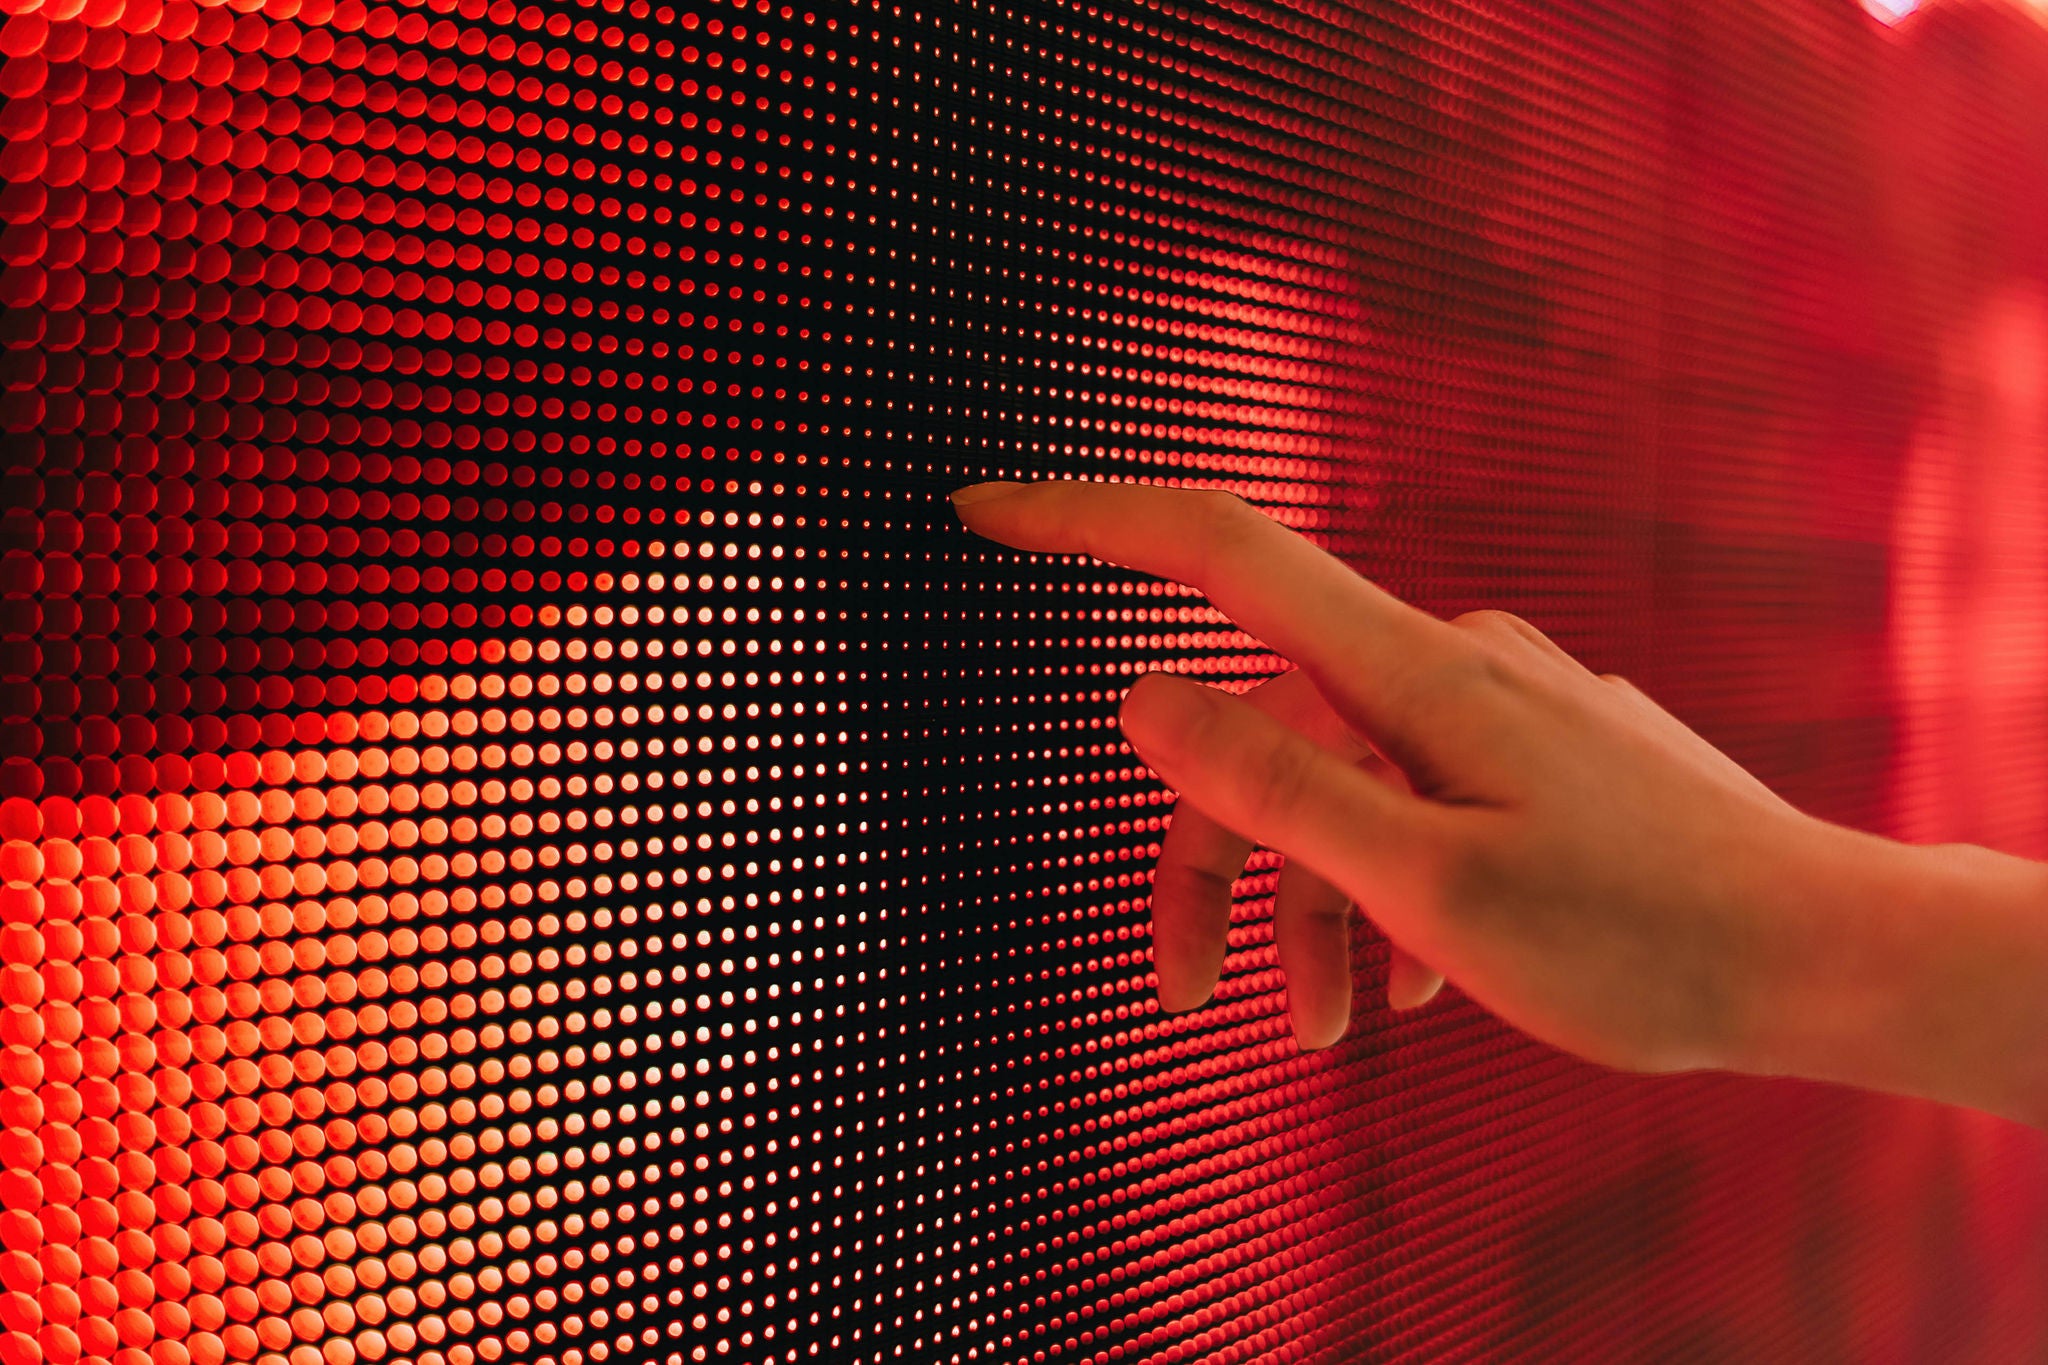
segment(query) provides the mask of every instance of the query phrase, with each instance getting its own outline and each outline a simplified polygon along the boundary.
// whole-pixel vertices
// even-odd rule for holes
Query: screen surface
[[[1597,669],[1623,672],[1801,806],[1846,824],[2048,854],[2039,651],[2048,369],[2043,32],[2017,8],[1935,5],[1893,27],[1844,4],[1018,4],[10,0],[0,48],[7,447],[0,1358],[10,1362],[1206,1361],[2012,1359],[2042,1349],[2043,1183],[2033,1142],[1994,1120],[1781,1082],[1613,1076],[1520,1039],[1455,994],[1398,1018],[1380,1008],[1386,946],[1360,921],[1352,1032],[1328,1053],[1295,1050],[1270,940],[1274,857],[1254,855],[1213,1004],[1167,1017],[1152,996],[1146,885],[1172,802],[1116,732],[1121,690],[1157,668],[1241,690],[1287,666],[1191,592],[1077,558],[1013,554],[962,532],[943,494],[983,477],[1142,479],[1232,490],[1428,610],[1514,609]]]

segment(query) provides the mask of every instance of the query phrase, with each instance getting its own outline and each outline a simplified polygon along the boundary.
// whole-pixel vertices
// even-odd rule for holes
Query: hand
[[[1223,955],[1231,884],[1254,840],[1285,855],[1274,929],[1298,1038],[1313,1047],[1340,1036],[1348,1013],[1347,904],[1355,901],[1397,948],[1393,993],[1405,1004],[1428,998],[1437,972],[1512,1025],[1582,1057],[1638,1071],[1738,1065],[1770,1055],[1769,1008],[1814,950],[1816,934],[1799,920],[1802,897],[1842,861],[1819,856],[1841,830],[1799,813],[1621,678],[1591,673],[1531,625],[1503,612],[1475,612],[1447,623],[1404,604],[1235,497],[1126,483],[979,484],[955,495],[959,516],[975,532],[1022,550],[1083,554],[1199,587],[1228,616],[1299,666],[1243,699],[1160,674],[1138,680],[1122,703],[1121,726],[1137,753],[1182,795],[1155,877],[1154,940],[1161,1001],[1169,1010],[1195,1007],[1213,990]]]
[[[1223,965],[1234,881],[1241,875],[1255,841],[1232,831],[1184,795],[1176,805],[1153,879],[1153,942],[1161,1005],[1170,1012],[1198,1008],[1212,996]],[[1275,897],[1275,948],[1283,972],[1295,1036],[1303,1048],[1329,1046],[1344,1034],[1349,1020],[1351,977],[1349,961],[1351,897],[1292,858],[1280,870]],[[1408,791],[1406,779],[1339,718],[1300,670],[1280,675],[1245,694],[1244,700],[1377,781]],[[1395,1009],[1417,1008],[1434,998],[1444,978],[1391,942],[1387,1001]]]

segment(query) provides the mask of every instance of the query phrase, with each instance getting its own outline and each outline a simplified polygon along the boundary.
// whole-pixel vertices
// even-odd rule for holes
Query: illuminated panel
[[[1853,4],[889,4],[8,0],[0,39],[6,727],[0,803],[0,1362],[732,1362],[2012,1358],[2040,1352],[2048,1190],[2015,1135],[1985,1120],[1784,1085],[1610,1077],[1518,1040],[1456,997],[1399,1020],[1378,1007],[1385,946],[1361,927],[1352,1036],[1308,1058],[1290,1043],[1269,926],[1276,859],[1254,857],[1215,1002],[1170,1018],[1153,1001],[1145,898],[1171,802],[1117,736],[1114,704],[1133,676],[1162,667],[1238,690],[1284,666],[1189,592],[1070,558],[1013,555],[960,532],[942,494],[981,477],[1145,478],[1232,489],[1432,610],[1510,606],[1599,667],[1623,670],[1801,803],[1837,819],[2048,852],[2038,659],[2002,645],[2036,617],[2048,284],[2043,33],[2016,9],[1934,4],[1886,29]]]

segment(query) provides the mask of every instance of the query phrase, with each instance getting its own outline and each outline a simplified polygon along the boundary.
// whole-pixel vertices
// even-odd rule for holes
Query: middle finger
[[[1254,843],[1183,800],[1177,805],[1155,869],[1152,908],[1155,967],[1161,1006],[1172,1013],[1198,1008],[1210,998],[1219,979],[1226,951],[1233,882],[1241,875]],[[1295,670],[1268,681],[1244,696],[1245,700],[1347,762],[1357,761],[1370,750],[1327,704],[1303,671]]]

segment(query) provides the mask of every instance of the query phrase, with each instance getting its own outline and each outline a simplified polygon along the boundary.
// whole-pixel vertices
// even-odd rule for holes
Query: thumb
[[[1164,674],[1150,674],[1131,686],[1120,711],[1120,725],[1132,746],[1160,777],[1226,829],[1284,853],[1373,909],[1374,919],[1396,940],[1427,952],[1431,942],[1431,892],[1455,831],[1452,811],[1365,774],[1240,698]]]

